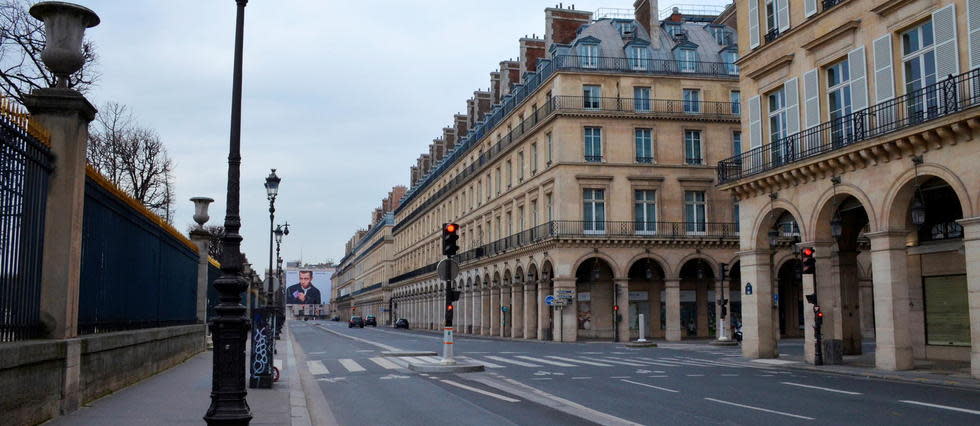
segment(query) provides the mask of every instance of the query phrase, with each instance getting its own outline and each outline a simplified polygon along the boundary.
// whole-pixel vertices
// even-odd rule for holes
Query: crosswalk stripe
[[[639,366],[641,367],[646,365],[635,362],[623,361],[617,359],[601,358],[600,360],[603,362],[607,362],[616,364],[632,366]]]
[[[410,361],[406,359],[404,358],[406,357],[391,357],[390,356],[389,361],[403,368],[407,368]]]
[[[369,359],[376,364],[386,369],[396,369],[400,368],[400,366],[384,358],[380,357],[374,357]]]
[[[483,360],[479,360],[468,357],[458,357],[462,359],[466,359],[483,364],[485,367],[490,368],[505,368],[504,366],[497,364],[489,362]]]
[[[580,360],[576,359],[569,358],[557,356],[545,356],[548,358],[557,359],[559,360],[589,365],[605,367],[611,367],[611,364],[606,364],[597,362]]]
[[[540,365],[519,361],[518,361],[496,356],[483,356],[486,358],[496,361],[507,363],[525,367],[540,367]]]
[[[709,360],[703,360],[703,362],[705,362],[723,367],[736,368],[745,368],[745,366],[733,363],[725,362],[721,362]]]
[[[328,370],[323,363],[319,359],[314,361],[307,361],[309,371],[313,375],[318,375],[329,374]]]
[[[649,365],[666,366],[671,366],[665,364],[639,358],[619,358],[622,360],[630,362],[636,362]]]
[[[526,359],[531,361],[540,362],[546,364],[563,367],[577,367],[576,365],[555,361],[541,359],[528,356],[515,356],[518,358]]]
[[[441,358],[436,357],[432,356],[423,356],[418,358],[421,359],[426,362],[433,363],[437,363],[441,362]]]
[[[356,372],[365,371],[365,369],[352,359],[339,359],[339,362],[350,372]]]

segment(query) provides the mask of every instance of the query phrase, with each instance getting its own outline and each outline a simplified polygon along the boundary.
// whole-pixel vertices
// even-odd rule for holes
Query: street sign
[[[753,288],[751,283],[747,283],[745,286],[745,287],[744,291],[746,295],[752,295],[753,293]]]
[[[544,300],[547,305],[552,306],[555,304],[555,297],[552,295],[547,295]]]
[[[507,312],[509,311],[509,307],[507,306],[502,306],[501,309],[502,312]]]
[[[450,281],[456,278],[459,274],[459,267],[458,263],[453,260],[449,259],[443,259],[438,263],[437,268],[438,275],[442,280],[446,281]]]

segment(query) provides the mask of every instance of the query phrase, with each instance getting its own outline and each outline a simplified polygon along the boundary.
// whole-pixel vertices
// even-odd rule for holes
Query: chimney
[[[650,41],[652,49],[657,49],[661,47],[660,42],[660,26],[659,19],[658,0],[636,0],[634,3],[634,15],[636,20],[647,32],[650,36]]]
[[[417,166],[411,166],[410,182],[410,186],[414,187],[416,184],[419,178],[419,167]]]
[[[456,132],[454,128],[450,127],[443,127],[443,133],[442,138],[445,142],[445,147],[446,145],[447,152],[455,147],[457,143]]]
[[[514,85],[520,83],[520,64],[517,62],[508,60],[500,62],[500,99],[502,100],[506,95],[510,93]]]
[[[502,96],[500,90],[500,78],[501,80],[500,72],[495,71],[490,73],[490,88],[489,90],[492,96],[492,104],[499,104]]]
[[[422,167],[421,166],[423,176],[427,174],[432,167],[431,155],[427,154],[422,154],[420,158],[421,163]]]
[[[482,121],[491,108],[491,94],[486,91],[474,91],[476,121]]]
[[[545,51],[549,52],[553,44],[569,44],[575,39],[578,30],[581,26],[589,24],[592,18],[592,12],[561,8],[549,8],[545,9],[546,19],[545,46]]]
[[[545,57],[546,53],[544,40],[542,39],[524,37],[519,40],[520,52],[519,62],[520,66],[520,77],[523,82],[524,75],[529,72],[535,72],[537,69],[537,60]]]
[[[470,128],[467,123],[467,116],[462,114],[454,114],[454,125],[456,133],[459,139],[462,139],[467,133]]]

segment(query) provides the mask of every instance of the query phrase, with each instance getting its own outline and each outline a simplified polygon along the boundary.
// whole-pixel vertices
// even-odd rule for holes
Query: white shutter
[[[936,75],[937,81],[945,80],[948,76],[959,74],[958,53],[959,55],[956,37],[956,25],[955,4],[950,4],[932,13],[935,49],[936,65]]]
[[[806,130],[820,124],[819,96],[819,69],[815,68],[803,74],[804,82],[803,86],[804,92],[805,126]]]
[[[866,75],[867,68],[866,65],[865,50],[863,46],[848,52],[848,58],[851,81],[850,86],[852,101],[852,111],[857,112],[868,107],[867,80]]]
[[[980,0],[967,0],[968,20],[970,70],[980,67]]]
[[[804,0],[804,4],[805,12],[804,16],[809,17],[817,13],[817,0]]]
[[[748,0],[749,5],[748,9],[749,17],[749,26],[750,48],[758,47],[760,43],[759,23],[758,2],[762,0]]]
[[[785,32],[790,28],[789,5],[789,0],[776,0],[778,27],[780,32]]]
[[[748,100],[749,112],[749,125],[750,149],[761,146],[762,142],[761,113],[761,107],[760,96],[754,96]]]
[[[798,133],[800,129],[799,98],[798,78],[795,77],[784,82],[784,90],[786,102],[787,114],[787,135],[792,135]]]
[[[893,98],[895,94],[893,68],[891,34],[887,34],[873,41],[874,72],[875,90],[875,102],[879,103]]]

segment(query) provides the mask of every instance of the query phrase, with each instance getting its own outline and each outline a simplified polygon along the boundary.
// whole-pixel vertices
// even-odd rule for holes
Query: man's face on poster
[[[299,283],[303,289],[308,289],[312,284],[312,272],[306,271],[301,271],[299,275]]]

